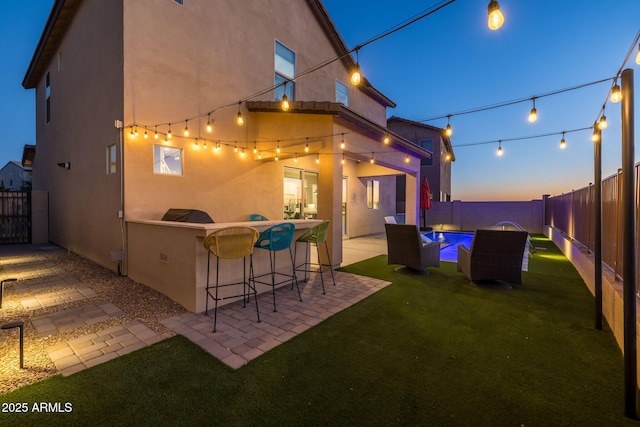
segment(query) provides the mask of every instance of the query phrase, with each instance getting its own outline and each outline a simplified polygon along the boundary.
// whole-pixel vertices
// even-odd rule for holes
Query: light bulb
[[[169,123],[169,127],[166,137],[168,138],[166,139],[171,139],[172,137],[171,129],[170,126],[171,126]]]
[[[499,147],[497,151],[497,155],[500,156],[504,155],[503,154],[503,151],[501,146],[501,142],[499,142]]]
[[[352,85],[356,86],[360,84],[362,76],[361,75],[360,67],[358,63],[356,63],[356,65],[352,73],[351,77],[351,81]]]
[[[565,149],[566,147],[566,142],[564,137],[565,133],[563,131],[562,136],[562,138],[560,142],[560,147],[561,149]]]
[[[276,149],[276,153],[280,153],[281,151],[280,146],[278,141]]]
[[[257,146],[255,140],[254,142],[253,153],[256,154],[257,152]]]
[[[612,89],[611,95],[610,98],[611,102],[616,103],[620,102],[622,99],[622,95],[620,87],[617,83],[617,81],[616,81]]]
[[[531,123],[532,123],[536,122],[537,118],[537,112],[536,108],[532,108],[528,117],[528,121]]]
[[[594,143],[599,141],[600,137],[598,131],[597,131],[594,126],[594,132],[593,130],[592,136],[591,138]]]
[[[602,130],[606,129],[608,125],[607,121],[606,116],[603,115],[600,120],[598,124],[599,129]]]
[[[495,30],[500,29],[504,22],[504,17],[501,11],[497,0],[490,0],[488,7],[488,26],[491,30]]]
[[[137,128],[134,127],[134,136],[136,137],[138,136],[138,132]]]
[[[244,120],[241,112],[239,111],[238,110],[237,117],[236,121],[237,125],[242,126],[244,124]]]
[[[237,153],[238,151],[237,142],[235,142],[234,145],[234,152]]]
[[[317,154],[316,161],[317,165],[318,164],[320,163],[319,154]]]
[[[189,135],[189,130],[187,126],[185,126],[184,131],[183,133],[185,137],[188,137]]]
[[[450,153],[448,152],[447,151],[445,158],[446,161],[450,161],[451,157]]]
[[[211,133],[213,130],[213,123],[211,122],[210,115],[208,117],[207,125],[206,123],[206,128],[207,132]]]
[[[145,131],[143,135],[144,139],[148,139],[148,134],[146,129],[145,127]]]
[[[373,164],[375,163],[375,161],[373,153],[372,154],[370,159],[370,163]]]
[[[136,138],[135,137],[134,129],[132,127],[129,135],[129,137],[132,139]]]
[[[287,95],[285,93],[282,97],[281,106],[282,111],[288,111],[290,108],[290,106]]]
[[[308,143],[306,143],[305,148],[305,152],[309,152],[309,147]]]
[[[341,164],[344,165],[345,163],[345,158],[344,153],[343,153],[341,161]]]
[[[154,131],[154,139],[158,139],[159,137],[158,133],[157,132],[157,126],[155,126]]]
[[[410,159],[409,155],[406,155],[405,159],[405,163],[408,163],[406,164],[410,163]]]
[[[446,128],[445,129],[445,134],[448,138],[449,137],[453,134],[452,129],[450,124],[447,124]]]
[[[298,158],[297,153],[295,153],[294,162],[296,163],[298,162]]]
[[[340,149],[344,150],[346,146],[346,144],[344,140],[344,134],[342,134],[342,137],[340,145]]]

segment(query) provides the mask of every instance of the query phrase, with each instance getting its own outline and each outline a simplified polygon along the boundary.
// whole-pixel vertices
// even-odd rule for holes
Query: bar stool
[[[218,301],[225,299],[243,297],[243,307],[246,307],[247,295],[254,294],[257,314],[257,321],[260,322],[257,298],[257,294],[254,281],[253,272],[252,256],[254,245],[257,240],[259,233],[255,228],[243,226],[233,226],[216,230],[204,238],[203,245],[208,252],[207,275],[207,282],[206,291],[207,293],[205,314],[208,314],[208,303],[210,297],[215,300],[214,316],[214,325],[213,332],[216,332]],[[236,282],[224,284],[219,284],[220,262],[221,259],[239,259],[243,258],[243,280],[240,282]],[[243,293],[220,297],[219,294],[219,289],[229,286],[243,284]],[[215,285],[210,285],[210,265],[212,253],[216,258],[216,280]],[[247,256],[249,259],[249,276],[247,280],[247,269],[246,262]],[[210,289],[216,289],[213,294]]]
[[[268,218],[260,214],[250,214],[250,221],[268,221]]]
[[[305,249],[305,262],[294,267],[294,274],[298,271],[305,271],[305,282],[307,279],[307,272],[317,271],[320,274],[323,292],[325,294],[323,271],[327,271],[321,267],[326,266],[327,265],[320,262],[320,254],[319,245],[324,243],[327,256],[329,262],[328,267],[331,273],[333,284],[335,287],[335,281],[329,252],[326,240],[330,223],[330,220],[324,220],[323,222],[313,227],[299,237],[296,241],[295,249],[296,255],[294,259],[297,259],[297,243],[305,243],[308,245]],[[314,263],[310,262],[308,246],[310,244],[315,244],[317,250],[318,262]],[[316,265],[319,270],[311,270],[311,265]]]
[[[286,222],[267,228],[261,232],[257,241],[254,245],[255,248],[269,250],[271,272],[255,276],[254,281],[260,283],[272,286],[274,312],[277,311],[276,306],[275,287],[290,280],[288,279],[278,282],[275,281],[277,274],[291,279],[291,287],[295,283],[298,293],[300,301],[302,301],[298,284],[294,269],[294,260],[291,246],[295,229],[295,224]],[[288,274],[276,271],[276,258],[277,252],[288,249],[291,261],[292,273]],[[256,280],[257,278],[266,276],[271,275],[271,282],[267,282]]]

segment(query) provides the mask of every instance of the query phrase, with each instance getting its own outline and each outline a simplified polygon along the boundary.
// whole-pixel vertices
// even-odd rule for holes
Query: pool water
[[[436,231],[434,232],[422,233],[427,237],[433,240],[441,243],[440,255],[440,259],[444,261],[457,262],[457,250],[458,245],[462,245],[467,248],[470,248],[474,233],[454,232],[440,232]]]

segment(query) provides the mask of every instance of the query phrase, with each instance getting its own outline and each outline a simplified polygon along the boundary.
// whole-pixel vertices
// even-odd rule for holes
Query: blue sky
[[[640,26],[640,0],[499,0],[506,22],[499,31],[487,29],[487,0],[458,0],[431,16],[399,32],[360,50],[359,60],[364,74],[375,87],[398,104],[389,114],[417,121],[517,99],[527,98],[611,77],[616,74]],[[461,200],[527,200],[568,192],[593,182],[593,145],[588,131],[566,134],[567,149],[559,150],[560,135],[502,143],[504,156],[496,157],[497,143],[468,146],[463,145],[558,132],[591,126],[604,102],[611,83],[607,82],[582,89],[537,99],[538,122],[528,123],[529,102],[451,118],[454,133],[452,139],[456,158],[452,175],[452,197]],[[6,59],[0,69],[2,97],[0,108],[4,122],[0,164],[21,158],[23,145],[35,143],[34,91],[22,89],[21,82],[54,0],[29,0],[7,3],[0,18],[0,55]],[[434,5],[437,1],[323,0],[326,7],[348,47],[355,47],[410,17]],[[603,135],[603,176],[614,174],[621,164],[620,104],[606,103],[606,114],[609,124]],[[635,52],[627,66],[635,71],[636,88],[640,86]],[[446,118],[425,123],[446,127]],[[640,111],[636,106],[636,123]]]

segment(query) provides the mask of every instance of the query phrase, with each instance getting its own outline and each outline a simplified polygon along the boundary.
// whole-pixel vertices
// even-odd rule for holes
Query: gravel
[[[63,304],[53,307],[29,311],[24,309],[20,301],[32,295],[28,294],[16,294],[15,289],[25,283],[42,281],[44,277],[22,280],[12,283],[6,283],[2,307],[0,311],[0,325],[20,320],[25,322],[24,339],[24,369],[19,368],[19,347],[18,328],[0,331],[0,395],[32,383],[49,378],[58,374],[57,370],[47,353],[47,347],[62,343],[89,333],[137,320],[164,337],[176,335],[161,324],[161,320],[185,313],[185,309],[162,294],[130,279],[119,275],[73,253],[60,250],[46,252],[37,252],[38,262],[33,265],[45,264],[49,266],[49,271],[64,277],[73,277],[80,283],[54,287],[60,289],[82,286],[92,288],[97,295],[92,298]],[[46,337],[40,338],[29,321],[35,317],[88,304],[101,304],[109,301],[122,310],[125,314],[93,325]],[[0,278],[6,278],[13,275],[0,265]],[[8,265],[12,260],[5,258],[4,264]],[[33,263],[32,257],[25,257],[29,263]],[[37,292],[47,292],[47,288]]]

